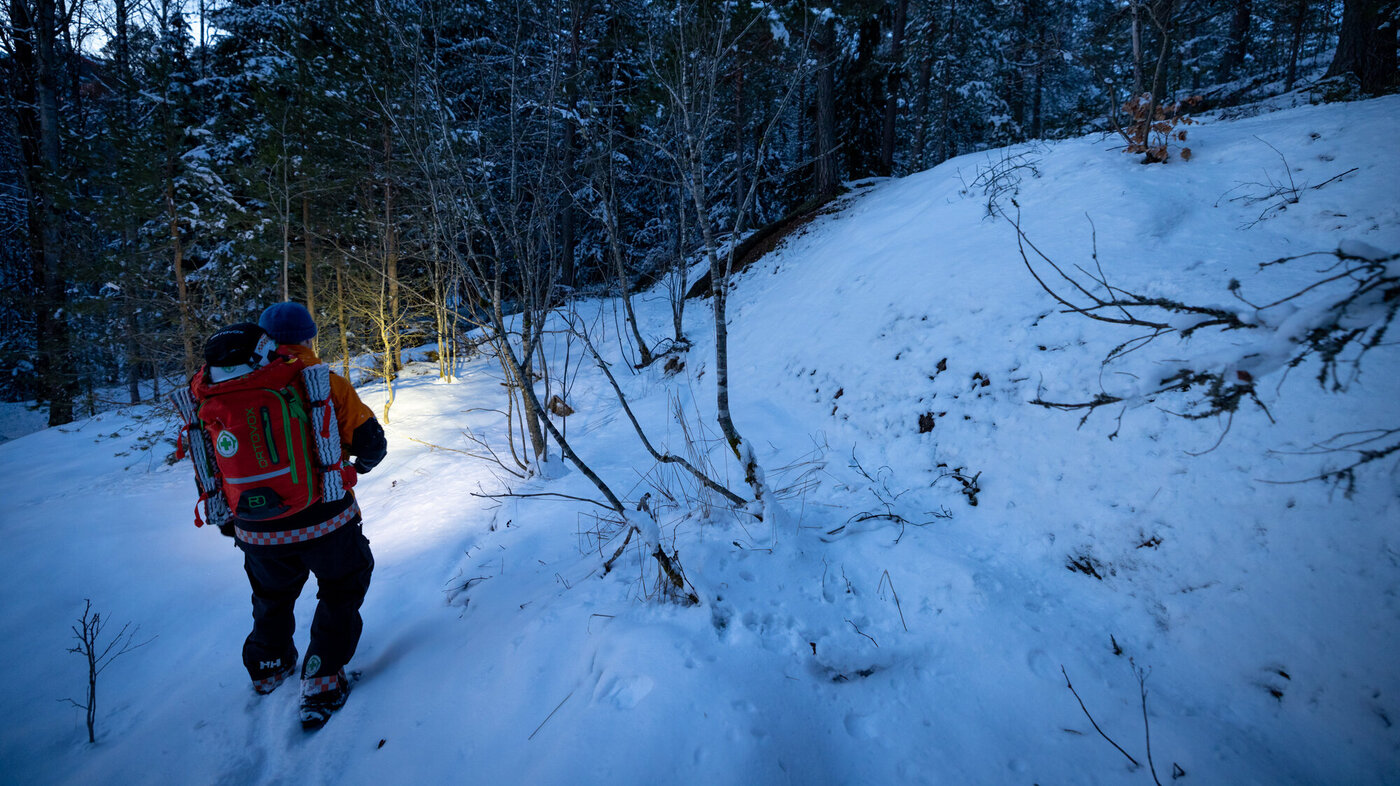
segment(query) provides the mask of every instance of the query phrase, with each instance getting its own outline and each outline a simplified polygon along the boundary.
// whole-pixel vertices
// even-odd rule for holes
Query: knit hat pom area
[[[258,324],[275,340],[280,344],[295,344],[313,338],[317,333],[317,327],[310,313],[303,305],[293,302],[282,302],[270,306],[262,313]]]

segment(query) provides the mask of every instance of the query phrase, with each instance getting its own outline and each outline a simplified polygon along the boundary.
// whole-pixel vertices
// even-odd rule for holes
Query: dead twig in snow
[[[879,647],[878,643],[874,638],[860,630],[858,626],[853,621],[846,617],[845,621],[852,626],[855,631],[862,636],[870,640],[877,649]]]
[[[1155,766],[1153,762],[1151,746],[1150,729],[1147,711],[1147,692],[1145,682],[1150,671],[1137,667],[1130,657],[1130,663],[1139,683],[1142,710],[1143,714],[1146,743],[1147,757],[1149,764],[1149,768],[1156,786],[1162,786],[1155,771]]]
[[[483,441],[466,432],[462,432],[464,436],[480,445],[487,451],[489,455],[448,447],[411,437],[405,437],[410,441],[423,445],[431,449],[459,453],[473,458],[491,462],[517,478],[524,479],[525,475],[505,465],[493,449]]]
[[[887,581],[888,583],[900,617],[902,626],[907,633],[909,629],[902,613],[902,608],[891,578],[887,570],[884,570],[881,582],[877,587],[877,594]]]
[[[571,691],[554,709],[529,736],[526,741],[531,741],[543,727],[558,711],[568,700],[573,695],[574,691]]]
[[[1074,688],[1063,665],[1062,666],[1062,673],[1065,677],[1067,687],[1072,693],[1095,729],[1104,739],[1108,741],[1135,766],[1140,766],[1139,762],[1129,754],[1103,731],[1089,712],[1082,699]]]
[[[590,503],[612,511],[612,506],[596,500],[559,493],[552,492],[520,493],[507,491],[506,493],[494,494],[472,492],[470,496],[486,499],[521,498],[551,498]]]

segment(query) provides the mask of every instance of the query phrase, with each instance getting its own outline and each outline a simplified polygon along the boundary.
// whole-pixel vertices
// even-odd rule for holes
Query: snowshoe
[[[334,712],[343,707],[350,691],[351,684],[343,669],[332,677],[304,681],[304,690],[300,706],[300,716],[303,729],[307,731],[314,731],[324,726]],[[307,687],[319,688],[326,683],[330,683],[330,687],[313,693],[305,693]]]

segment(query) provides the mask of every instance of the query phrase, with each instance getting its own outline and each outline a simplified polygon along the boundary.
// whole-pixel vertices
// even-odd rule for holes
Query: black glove
[[[382,461],[387,452],[387,442],[382,428],[375,418],[370,418],[354,430],[349,450],[356,458],[352,465],[358,474],[367,474]]]
[[[222,536],[223,535],[232,538],[236,538],[235,530],[235,526],[232,521],[229,521],[217,527]]]

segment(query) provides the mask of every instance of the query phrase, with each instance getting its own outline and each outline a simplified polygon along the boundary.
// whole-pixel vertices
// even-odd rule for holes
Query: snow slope
[[[904,179],[866,184],[740,277],[730,300],[735,423],[756,446],[782,511],[765,523],[724,514],[682,477],[653,466],[600,375],[576,353],[568,365],[569,435],[579,452],[629,501],[651,492],[664,532],[703,602],[689,609],[654,601],[655,573],[634,549],[604,578],[599,507],[556,498],[479,498],[505,490],[597,496],[581,473],[552,461],[546,478],[516,479],[477,457],[464,429],[504,449],[499,367],[478,357],[449,385],[427,364],[411,366],[390,413],[390,456],[358,489],[377,562],[352,700],[322,731],[307,737],[296,724],[294,688],[255,698],[237,656],[250,614],[239,552],[215,532],[189,526],[194,501],[188,465],[165,466],[166,416],[140,407],[0,444],[0,531],[13,559],[0,581],[0,658],[10,673],[0,688],[0,781],[240,783],[1092,783],[1149,782],[1146,715],[1156,776],[1189,784],[1400,782],[1400,517],[1395,460],[1364,467],[1352,498],[1320,482],[1280,483],[1319,474],[1333,457],[1295,454],[1339,432],[1396,425],[1400,364],[1394,345],[1375,349],[1345,395],[1321,390],[1312,363],[1259,384],[1274,422],[1249,404],[1229,423],[1175,417],[1185,398],[1081,416],[1028,405],[1029,399],[1083,400],[1178,359],[1227,348],[1241,336],[1161,341],[1106,369],[1099,361],[1132,333],[1062,313],[1024,268],[1010,223],[990,216],[980,174],[1001,161],[1024,165],[1015,197],[1027,236],[1062,265],[1091,265],[1092,249],[1116,286],[1204,303],[1227,303],[1231,278],[1260,303],[1313,281],[1316,264],[1259,269],[1258,262],[1356,241],[1400,251],[1400,161],[1390,152],[1400,96],[1353,104],[1307,107],[1192,128],[1192,161],[1144,168],[1097,137],[968,156]],[[686,327],[695,344],[680,375],[612,366],[654,441],[707,458],[736,490],[743,486],[713,427],[713,365],[707,307],[690,303]],[[85,597],[117,627],[130,620],[148,644],[115,660],[99,681],[98,744],[87,744],[81,711],[57,701],[83,691],[84,663],[65,651]],[[581,302],[575,316],[617,362],[617,302]],[[670,315],[662,293],[636,297],[648,337],[665,337]],[[1281,211],[1260,197],[1291,176],[1302,197]],[[1098,733],[1065,682],[1067,677],[1100,728],[1141,765],[1135,766]],[[975,507],[949,471],[978,479]],[[306,592],[298,625],[303,648],[313,600]],[[556,370],[570,348],[561,338],[551,349]],[[368,385],[361,394],[378,408],[384,391]]]
[[[0,402],[0,443],[35,431],[45,427],[47,420],[47,412],[36,409],[31,409],[29,403],[21,402]]]

